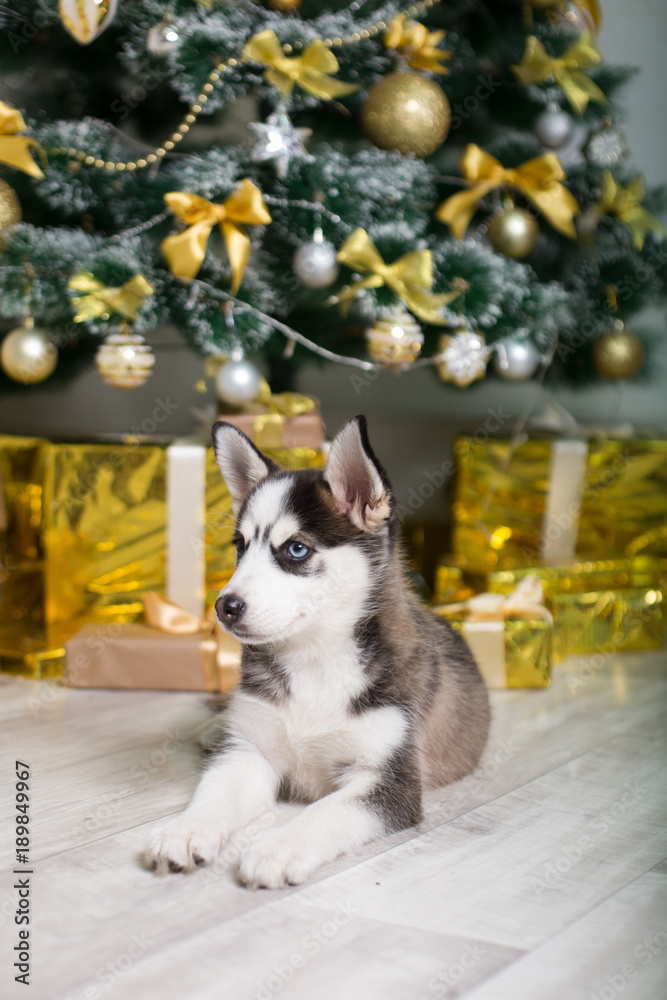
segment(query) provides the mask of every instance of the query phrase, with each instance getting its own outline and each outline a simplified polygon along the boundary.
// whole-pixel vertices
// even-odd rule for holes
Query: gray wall
[[[534,392],[532,384],[479,383],[463,391],[440,384],[429,372],[417,371],[398,378],[385,373],[361,389],[351,381],[349,368],[311,366],[302,373],[299,388],[320,398],[330,432],[349,416],[362,411],[368,414],[374,442],[396,483],[399,496],[405,503],[410,489],[422,483],[426,472],[438,470],[449,457],[452,435],[462,428],[483,427],[490,411],[500,413],[508,429]],[[158,349],[158,367],[147,387],[125,394],[102,385],[94,369],[85,372],[73,383],[59,390],[46,384],[28,393],[0,398],[0,430],[6,432],[76,435],[127,431],[149,421],[159,399],[171,401],[173,413],[158,426],[161,433],[184,433],[194,426],[193,407],[202,406],[208,400],[193,388],[203,372],[200,358],[180,342],[176,331],[163,330],[153,339]],[[649,184],[666,182],[667,145],[664,96],[667,91],[667,4],[662,0],[604,0],[605,21],[599,42],[603,54],[610,62],[641,66],[643,74],[625,90],[627,131],[634,159]],[[620,386],[611,384],[581,393],[560,391],[551,395],[578,419],[585,422],[660,426],[667,429],[667,341],[664,312],[646,317],[646,323],[663,335],[651,382]],[[443,519],[446,506],[439,491],[421,508],[420,517]]]

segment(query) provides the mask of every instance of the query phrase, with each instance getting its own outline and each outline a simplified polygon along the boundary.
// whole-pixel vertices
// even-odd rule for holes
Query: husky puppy
[[[294,819],[256,835],[242,853],[238,879],[247,886],[274,888],[303,882],[322,864],[377,837],[418,824],[422,816],[422,790],[458,780],[476,768],[487,739],[490,713],[486,688],[466,643],[444,622],[422,608],[406,583],[398,541],[398,518],[390,484],[369,443],[364,416],[346,423],[333,441],[325,470],[281,471],[236,427],[221,421],[212,428],[216,459],[232,496],[236,518],[237,569],[215,604],[220,625],[243,643],[242,679],[227,708],[223,742],[211,758],[188,809],[154,832],[145,860],[156,872],[187,871],[215,860],[228,838],[287,796],[309,804]]]

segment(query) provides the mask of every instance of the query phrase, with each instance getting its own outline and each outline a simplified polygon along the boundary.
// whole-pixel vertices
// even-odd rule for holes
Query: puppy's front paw
[[[298,838],[286,828],[275,828],[263,832],[254,838],[242,855],[238,873],[240,883],[250,888],[283,888],[287,885],[298,885],[305,881],[314,870],[322,863],[322,859],[309,847],[298,842]]]
[[[144,856],[146,866],[160,874],[171,872],[187,872],[216,860],[220,852],[222,841],[220,832],[209,824],[186,811],[155,830]]]

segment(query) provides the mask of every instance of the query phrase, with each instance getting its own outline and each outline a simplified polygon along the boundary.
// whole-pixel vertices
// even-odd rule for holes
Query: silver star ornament
[[[250,155],[253,162],[275,161],[276,175],[282,179],[286,176],[290,161],[294,157],[312,158],[308,153],[303,144],[312,134],[312,130],[305,128],[294,128],[288,116],[282,112],[275,112],[270,115],[265,123],[252,122],[247,125],[256,135],[258,140]]]

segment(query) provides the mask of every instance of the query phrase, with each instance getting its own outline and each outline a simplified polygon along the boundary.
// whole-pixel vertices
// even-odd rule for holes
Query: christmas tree
[[[0,6],[0,233],[0,310],[9,332],[2,344],[3,388],[71,376],[95,354],[103,379],[121,388],[142,384],[152,371],[151,330],[170,322],[204,355],[230,360],[219,370],[220,394],[230,404],[250,400],[259,389],[259,374],[249,361],[264,359],[275,388],[287,387],[297,366],[312,355],[365,370],[431,365],[435,376],[462,388],[486,374],[521,380],[539,373],[575,384],[633,377],[646,368],[650,339],[632,330],[632,317],[665,293],[664,231],[656,218],[666,203],[665,191],[645,192],[617,123],[618,95],[633,71],[604,65],[595,44],[601,18],[597,0],[427,0],[407,7],[397,0],[267,0],[267,7],[245,0],[8,0]]]

